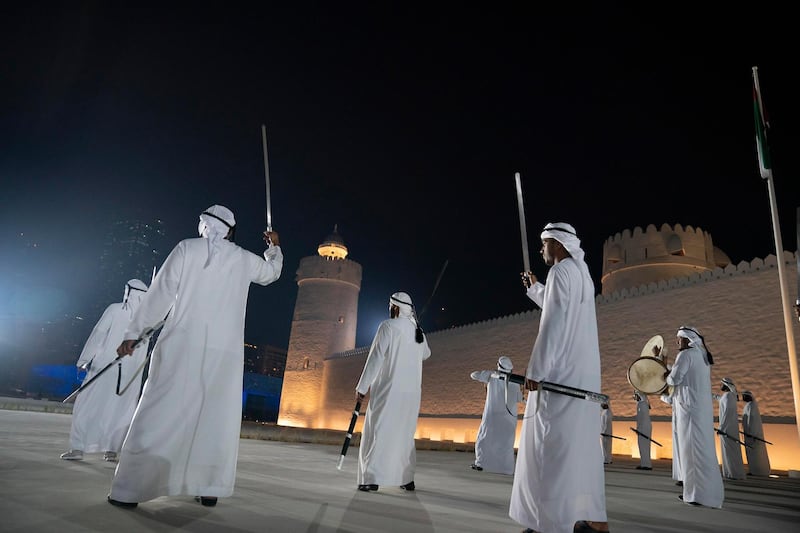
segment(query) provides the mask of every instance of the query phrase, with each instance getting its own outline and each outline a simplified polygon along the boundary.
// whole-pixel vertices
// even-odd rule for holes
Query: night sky
[[[274,228],[280,233],[285,259],[283,278],[269,287],[251,287],[245,339],[286,347],[297,288],[294,278],[300,258],[313,254],[335,225],[364,271],[356,345],[368,345],[394,291],[409,291],[421,311],[445,261],[450,261],[422,324],[429,331],[530,310],[517,275],[522,267],[513,173],[522,173],[533,272],[543,278],[547,271],[538,254],[540,229],[549,221],[567,221],[577,228],[599,293],[603,241],[624,229],[676,223],[704,228],[735,263],[775,252],[767,184],[759,176],[755,152],[751,66],[757,66],[771,128],[769,136],[784,249],[796,251],[800,130],[800,82],[796,81],[797,38],[787,12],[730,7],[712,14],[681,10],[676,4],[641,4],[647,8],[543,8],[537,3],[438,4],[330,2],[274,3],[225,3],[204,11],[197,3],[120,6],[102,2],[34,3],[0,7],[0,318],[16,314],[1,295],[17,283],[46,296],[34,310],[43,317],[84,310],[97,278],[102,244],[113,221],[133,217],[163,220],[170,245],[195,235],[199,213],[216,202],[235,211],[238,244],[260,254],[265,220],[265,191],[260,126],[267,125]]]

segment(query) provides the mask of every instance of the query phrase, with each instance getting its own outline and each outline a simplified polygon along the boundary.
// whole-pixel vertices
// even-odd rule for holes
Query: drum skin
[[[645,394],[662,394],[668,387],[664,374],[669,371],[662,360],[652,357],[640,357],[633,362],[629,367],[627,373],[627,377],[630,384],[638,391]]]

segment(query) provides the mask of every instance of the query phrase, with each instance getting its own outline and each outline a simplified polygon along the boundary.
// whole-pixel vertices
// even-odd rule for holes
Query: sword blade
[[[632,427],[630,427],[631,430],[638,435],[639,435],[649,440],[660,447],[663,447],[660,443],[648,436]]]
[[[109,363],[95,375],[87,381],[74,391],[61,402],[63,403],[67,403],[85,389],[102,375],[115,364],[124,356],[119,356]]]
[[[530,272],[530,263],[526,225],[522,191],[520,173],[516,172],[515,175],[515,179],[520,226],[524,273]]]
[[[270,183],[267,144],[265,125],[262,125],[262,141],[264,161],[265,178],[266,188],[266,219],[267,231],[272,231],[272,221],[271,198]]]

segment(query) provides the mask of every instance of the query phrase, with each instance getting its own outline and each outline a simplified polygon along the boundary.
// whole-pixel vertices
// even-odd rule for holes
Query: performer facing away
[[[524,401],[521,386],[509,382],[505,376],[513,371],[513,363],[506,355],[498,358],[497,371],[489,370],[471,372],[471,379],[486,384],[486,400],[481,422],[475,444],[475,462],[471,465],[472,469],[509,475],[513,474],[515,465],[514,446],[518,415],[518,403]]]
[[[608,531],[606,511],[602,452],[596,442],[600,405],[564,395],[537,390],[539,381],[548,381],[588,390],[601,390],[600,358],[595,307],[595,290],[575,229],[567,223],[549,223],[541,234],[543,260],[550,268],[544,285],[530,272],[522,274],[529,298],[542,308],[539,328],[526,373],[526,388],[530,390],[523,420],[509,512],[510,517],[532,531],[559,533]]]
[[[737,480],[746,479],[742,457],[742,451],[739,443],[738,396],[734,382],[729,378],[723,378],[721,388],[724,393],[720,396],[715,396],[719,401],[719,432],[720,446],[722,457],[722,472],[725,479]]]
[[[601,431],[601,447],[603,454],[603,460],[604,464],[611,464],[613,461],[612,451],[613,443],[613,414],[609,403],[604,403],[600,405],[602,407],[600,421]]]
[[[665,373],[666,382],[674,387],[673,399],[683,482],[683,493],[679,498],[687,504],[700,505],[721,509],[724,498],[724,489],[715,450],[713,412],[710,378],[710,366],[713,362],[712,354],[708,352],[704,344],[704,340],[695,327],[683,326],[677,331],[677,343],[680,352],[671,370]]]
[[[744,443],[749,446],[745,448],[748,466],[748,475],[759,476],[768,476],[770,473],[770,463],[767,451],[760,412],[757,403],[752,392],[748,390],[742,392],[742,396],[745,403],[742,414],[742,430],[744,434]]]
[[[633,397],[637,403],[636,412],[636,429],[641,434],[637,434],[640,457],[640,465],[635,468],[639,470],[652,470],[651,453],[652,423],[650,415],[650,404],[646,395],[635,390]]]
[[[120,450],[139,398],[140,384],[131,382],[141,379],[141,365],[147,353],[148,342],[142,342],[130,357],[121,359],[114,368],[109,369],[78,394],[73,407],[70,437],[70,450],[59,457],[66,460],[81,460],[84,453],[104,452],[104,461],[115,461]],[[85,384],[117,358],[116,348],[120,342],[134,312],[139,305],[147,289],[147,285],[138,279],[131,279],[126,284],[122,303],[114,303],[108,306],[93,329],[77,361],[78,368],[88,369],[84,380]]]
[[[264,235],[272,244],[261,257],[241,248],[232,242],[236,222],[233,213],[223,206],[214,205],[201,214],[198,230],[202,237],[180,241],[166,259],[131,322],[117,351],[120,355],[131,353],[135,340],[169,313],[151,356],[150,372],[122,449],[108,499],[113,505],[130,507],[157,497],[185,494],[202,497],[202,505],[214,506],[218,497],[232,496],[234,486],[241,424],[245,313],[250,284],[268,285],[280,277],[283,261],[278,234],[270,231]]]
[[[377,491],[380,485],[399,486],[405,490],[415,491],[414,475],[416,463],[415,434],[421,398],[422,362],[430,357],[431,352],[424,334],[417,322],[411,297],[406,292],[396,292],[390,297],[389,306],[390,318],[381,322],[374,338],[360,378],[356,387],[356,400],[363,400],[369,390],[370,395],[359,448],[359,460],[357,476],[358,491]]]

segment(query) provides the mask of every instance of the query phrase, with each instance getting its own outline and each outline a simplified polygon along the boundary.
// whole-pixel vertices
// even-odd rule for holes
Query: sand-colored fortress
[[[776,256],[732,264],[725,253],[714,247],[711,235],[699,228],[665,225],[623,231],[609,238],[603,246],[602,292],[596,299],[602,363],[602,392],[610,395],[615,418],[615,434],[627,437],[627,441],[615,440],[614,453],[637,454],[634,435],[629,429],[636,409],[626,371],[652,335],[663,335],[670,363],[676,354],[675,331],[680,325],[691,324],[701,329],[717,363],[712,368],[712,385],[717,390],[723,377],[733,378],[739,390],[753,390],[767,426],[766,439],[775,443],[769,450],[774,469],[800,469],[800,444],[794,418],[794,409]],[[352,410],[354,388],[364,364],[368,347],[355,348],[358,293],[360,289],[361,265],[347,258],[347,248],[335,229],[314,256],[303,258],[297,271],[298,295],[294,313],[278,423],[283,425],[320,428],[346,429]],[[499,355],[509,355],[518,370],[526,367],[538,328],[539,310],[531,303],[531,311],[428,333],[432,356],[424,365],[422,399],[416,438],[474,442],[485,398],[483,387],[469,378],[471,370],[494,368]],[[671,457],[670,407],[651,395],[654,437],[665,446],[654,450],[654,457]],[[797,294],[796,254],[783,252],[790,294]]]

